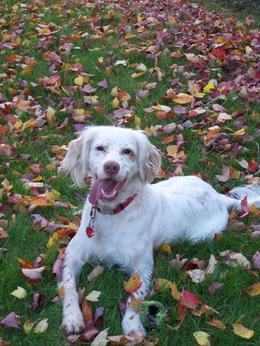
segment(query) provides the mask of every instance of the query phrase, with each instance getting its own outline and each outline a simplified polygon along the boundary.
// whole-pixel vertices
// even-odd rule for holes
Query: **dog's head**
[[[89,127],[81,133],[80,137],[70,142],[68,147],[68,151],[60,167],[61,171],[70,174],[75,183],[79,185],[83,183],[85,176],[90,175],[93,179],[94,183],[91,190],[90,198],[94,204],[100,198],[107,201],[115,199],[126,184],[134,179],[139,179],[142,183],[151,182],[154,178],[155,174],[159,171],[161,163],[161,158],[155,146],[152,145],[145,134],[141,131],[136,131],[131,129],[119,128],[107,126],[101,126],[99,127]]]

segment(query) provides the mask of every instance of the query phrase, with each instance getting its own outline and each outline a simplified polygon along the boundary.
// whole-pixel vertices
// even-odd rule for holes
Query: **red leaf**
[[[222,48],[216,48],[212,50],[212,54],[217,58],[218,58],[222,60],[224,60],[226,56],[226,51]]]
[[[177,305],[177,311],[178,319],[182,322],[183,322],[186,316],[187,307],[182,304],[179,302]]]
[[[202,302],[199,297],[198,297],[194,294],[191,292],[187,290],[183,289],[182,294],[181,292],[180,304],[184,305],[185,306],[190,309],[195,309],[197,305],[202,303]]]

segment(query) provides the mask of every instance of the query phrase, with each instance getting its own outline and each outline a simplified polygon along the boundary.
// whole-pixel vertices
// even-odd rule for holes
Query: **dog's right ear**
[[[68,146],[68,150],[59,168],[59,172],[65,173],[66,175],[70,175],[72,179],[78,186],[82,186],[84,179],[87,175],[88,171],[88,159],[92,140],[95,132],[95,128],[87,128],[86,130],[82,131],[81,135],[76,139],[71,141]]]

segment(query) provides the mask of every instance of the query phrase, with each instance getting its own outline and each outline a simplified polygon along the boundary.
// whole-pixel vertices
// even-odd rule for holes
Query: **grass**
[[[178,126],[173,136],[182,133],[184,137],[184,151],[188,158],[182,170],[186,174],[200,174],[220,191],[245,182],[248,173],[239,166],[238,159],[257,160],[258,155],[257,138],[243,137],[235,139],[230,135],[239,129],[237,121],[246,129],[246,133],[255,136],[260,108],[255,99],[241,95],[240,89],[232,89],[223,99],[216,99],[210,94],[203,97],[201,104],[207,111],[207,116],[202,115],[189,119],[193,124],[192,128],[181,128],[187,118],[175,114],[163,121],[153,113],[146,113],[145,109],[158,103],[174,107],[175,103],[163,98],[177,76],[180,83],[175,85],[177,92],[188,93],[188,84],[191,79],[204,85],[212,78],[221,79],[215,69],[225,75],[219,62],[209,60],[204,68],[210,72],[206,81],[198,68],[188,66],[185,57],[174,58],[169,55],[174,51],[192,52],[189,47],[177,48],[172,37],[164,45],[157,64],[149,58],[143,49],[154,45],[158,29],[174,30],[175,25],[155,26],[150,29],[137,25],[135,16],[126,17],[122,11],[85,7],[78,2],[47,0],[44,7],[28,1],[26,7],[20,2],[9,0],[0,4],[2,33],[9,34],[22,22],[23,30],[17,34],[21,42],[8,49],[9,40],[0,35],[0,39],[6,44],[0,53],[0,103],[13,101],[15,96],[27,98],[26,88],[34,104],[41,107],[43,114],[49,105],[55,110],[55,125],[50,124],[24,130],[12,126],[14,122],[8,122],[4,114],[0,120],[1,130],[4,129],[3,144],[16,144],[16,154],[12,156],[0,156],[0,180],[7,179],[13,186],[10,191],[23,196],[33,196],[33,191],[26,189],[21,179],[22,174],[30,172],[29,166],[34,163],[41,163],[44,169],[40,174],[47,188],[59,191],[61,200],[72,203],[77,209],[68,209],[49,207],[36,209],[33,213],[38,213],[52,221],[57,221],[57,214],[72,220],[82,207],[87,190],[74,187],[69,179],[59,176],[56,170],[57,158],[52,151],[52,145],[62,146],[74,138],[73,130],[75,109],[82,109],[92,117],[84,120],[84,125],[97,124],[109,124],[114,122],[111,91],[114,86],[123,89],[131,96],[129,104],[140,121],[142,129],[157,125],[164,126],[175,121]],[[187,242],[175,243],[170,254],[157,253],[155,257],[155,278],[164,278],[175,281],[179,290],[186,288],[198,295],[204,303],[219,311],[216,317],[225,323],[227,330],[218,330],[205,323],[211,318],[207,316],[195,317],[190,312],[179,330],[172,330],[178,323],[176,303],[168,292],[159,292],[153,298],[163,303],[169,309],[169,318],[163,328],[149,332],[149,340],[157,340],[159,346],[190,345],[196,344],[192,333],[201,329],[209,334],[212,345],[260,345],[259,310],[259,297],[251,297],[245,293],[246,288],[259,281],[259,272],[238,267],[232,268],[220,262],[214,274],[199,284],[192,283],[184,271],[173,269],[168,263],[177,253],[189,258],[196,257],[207,261],[212,253],[219,259],[219,252],[229,249],[243,253],[250,261],[260,245],[259,240],[252,240],[250,229],[252,222],[259,223],[255,215],[242,220],[248,225],[245,232],[228,230],[221,239],[193,245]],[[52,274],[52,265],[58,254],[57,249],[65,244],[55,244],[50,248],[46,248],[50,234],[42,230],[33,230],[31,214],[25,208],[8,202],[8,192],[1,184],[1,227],[8,232],[9,238],[0,239],[0,247],[8,250],[0,259],[0,319],[12,311],[20,316],[22,326],[27,321],[37,321],[48,317],[48,330],[42,334],[26,333],[23,328],[17,330],[0,328],[0,337],[15,346],[62,345],[67,343],[65,334],[59,328],[62,313],[61,302],[54,304],[50,302],[57,294],[56,282]],[[115,269],[109,268],[91,284],[85,278],[94,265],[89,264],[84,267],[80,282],[88,292],[94,289],[102,292],[100,301],[91,307],[105,306],[104,328],[109,327],[109,335],[121,334],[119,304],[126,296],[123,289],[124,275]],[[229,135],[229,140],[232,145],[236,142],[243,147],[236,158],[230,157],[230,148],[221,146],[209,149],[205,147],[203,137],[216,122],[216,115],[212,110],[212,103],[221,103],[234,118],[229,123],[219,124],[222,131]],[[73,81],[81,73],[72,71],[71,65],[81,63],[84,72],[90,75],[89,83],[97,89],[95,93],[99,98],[102,109],[84,103],[83,95]],[[48,266],[40,281],[33,285],[27,283],[16,258],[23,258],[33,263],[41,252],[47,256],[43,263]],[[56,88],[39,86],[39,78],[51,75],[50,62],[42,58],[45,51],[56,52],[69,67],[55,66],[62,79],[61,86]],[[160,144],[165,135],[150,137],[151,141],[161,149],[164,169],[167,175],[173,174],[178,166],[165,156],[168,144]],[[232,166],[240,171],[240,176],[223,184],[217,180],[216,175],[221,173],[223,165]],[[255,332],[254,337],[248,341],[232,333],[232,323],[240,322]],[[14,106],[9,113],[23,123],[35,117],[32,109],[23,111]],[[143,98],[136,98],[136,92],[150,82],[157,82],[156,88]],[[29,56],[34,57],[37,63],[31,72],[22,74],[24,59]],[[45,298],[42,305],[34,312],[31,308],[34,292],[40,292]],[[142,77],[134,79],[130,75],[135,72],[135,63],[144,63],[148,70]],[[9,294],[18,286],[25,287],[28,296],[21,301]],[[39,24],[51,24],[50,29],[58,32],[51,35],[39,35]],[[223,287],[212,296],[208,291],[208,286],[215,281],[223,282]],[[63,56],[60,48],[64,42],[73,42],[71,52]],[[127,21],[134,36],[125,42],[124,26]],[[99,25],[111,25],[111,31],[100,36]],[[255,65],[256,59],[243,61],[243,70]],[[14,54],[21,56],[21,62],[8,63],[8,58]],[[107,89],[98,88],[98,83],[105,78],[109,84]],[[162,79],[148,69],[154,67],[159,68],[163,75]],[[68,108],[59,102],[66,97],[73,101]],[[114,65],[117,60],[128,60],[128,67]],[[137,118],[128,120],[127,126],[137,127]],[[68,124],[63,131],[59,127],[67,117]],[[217,28],[222,32],[228,31],[228,18],[223,28]],[[185,23],[178,19],[177,23],[179,32]],[[21,154],[30,154],[29,160],[22,160]],[[244,46],[244,42],[236,49],[242,52]],[[174,64],[184,69],[176,71]],[[194,73],[191,77],[183,72]]]

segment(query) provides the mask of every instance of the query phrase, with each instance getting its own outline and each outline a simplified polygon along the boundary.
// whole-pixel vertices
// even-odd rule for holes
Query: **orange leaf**
[[[17,258],[18,261],[23,268],[32,269],[36,268],[34,267],[36,266],[32,263],[26,260],[21,258]]]
[[[131,294],[135,292],[135,291],[141,287],[142,283],[142,281],[140,275],[137,273],[133,273],[129,280],[126,282],[124,282],[124,288],[127,293]]]
[[[254,284],[247,289],[247,293],[251,296],[253,297],[256,296],[260,295],[260,283],[255,283],[257,284]]]

